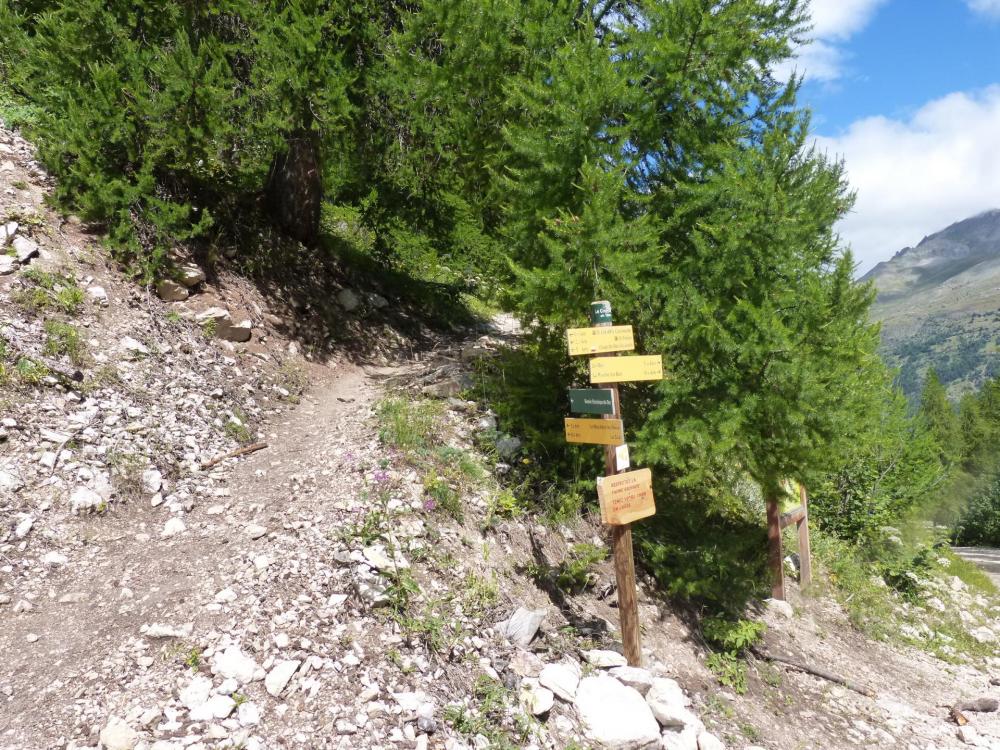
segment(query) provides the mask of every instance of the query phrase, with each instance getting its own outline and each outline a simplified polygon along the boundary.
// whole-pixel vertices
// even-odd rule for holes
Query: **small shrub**
[[[573,593],[581,592],[592,584],[592,568],[595,564],[604,560],[607,556],[607,548],[589,543],[575,544],[571,549],[568,557],[560,563],[555,572],[555,582],[561,590]]]
[[[124,500],[141,498],[142,494],[142,474],[148,463],[144,457],[138,454],[114,450],[107,453],[106,462],[110,470],[111,477],[116,493]]]
[[[208,318],[201,323],[201,329],[204,336],[209,339],[214,338],[217,332],[218,324],[217,320],[214,318]]]
[[[743,619],[731,620],[715,617],[707,617],[702,624],[702,632],[709,644],[721,650],[709,655],[705,664],[713,673],[721,684],[731,687],[737,694],[744,694],[748,687],[748,672],[746,663],[743,658],[746,651],[761,639],[766,628],[763,623]]]
[[[45,353],[50,356],[67,356],[73,364],[78,365],[82,364],[84,357],[84,345],[77,328],[72,325],[53,320],[45,320],[44,329],[46,333]]]
[[[16,302],[39,312],[47,310],[56,310],[72,316],[78,312],[85,299],[84,293],[71,276],[28,268],[21,275],[22,279],[30,282],[32,286],[12,296]]]
[[[41,363],[26,357],[22,357],[17,362],[15,366],[15,372],[19,381],[24,385],[33,386],[40,384],[44,378],[49,375],[49,371],[47,367]]]
[[[382,401],[377,408],[377,416],[380,424],[379,437],[388,446],[406,450],[425,449],[436,441],[435,430],[442,408],[439,403],[432,401],[411,401],[398,397],[391,397]]]
[[[429,497],[428,505],[432,509],[438,509],[445,512],[457,521],[461,523],[464,517],[463,507],[460,494],[445,478],[432,471],[425,476],[423,482],[425,491]]]

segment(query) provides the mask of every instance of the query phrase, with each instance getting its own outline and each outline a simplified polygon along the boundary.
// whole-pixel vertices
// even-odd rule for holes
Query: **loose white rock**
[[[225,719],[230,715],[236,706],[235,702],[231,697],[223,695],[213,695],[201,705],[190,711],[190,719],[193,721],[210,721],[214,719]]]
[[[668,728],[664,730],[661,739],[661,750],[699,750],[698,743],[699,730],[695,727],[688,727],[681,730],[674,728]]]
[[[81,513],[93,511],[100,507],[104,500],[99,494],[90,488],[81,486],[76,488],[72,493],[70,497],[70,508],[72,513]]]
[[[526,648],[537,632],[546,614],[544,610],[529,610],[520,606],[508,619],[497,624],[497,632],[508,639],[512,644]]]
[[[119,344],[119,348],[123,351],[129,352],[134,354],[147,355],[151,352],[146,346],[134,338],[127,336],[122,338]]]
[[[162,473],[153,467],[144,471],[141,478],[142,488],[146,494],[151,495],[158,493],[162,487]]]
[[[43,564],[53,567],[57,567],[62,566],[68,563],[68,557],[61,553],[54,551],[50,551],[43,556],[41,560]]]
[[[260,714],[258,706],[253,702],[248,701],[239,705],[237,709],[237,718],[241,726],[253,726],[258,724],[260,720]]]
[[[708,731],[703,731],[698,734],[697,742],[698,750],[725,750],[725,745],[716,737]]]
[[[768,611],[786,619],[792,619],[794,616],[794,611],[791,605],[787,602],[779,599],[770,598],[765,601]]]
[[[133,750],[139,739],[138,734],[120,718],[111,716],[99,735],[99,741],[105,750]]]
[[[198,675],[192,679],[186,687],[180,691],[179,696],[180,701],[187,709],[192,710],[202,705],[208,700],[212,687],[212,680],[202,675]]]
[[[538,681],[530,678],[523,679],[519,691],[519,702],[528,712],[535,716],[546,714],[552,708],[554,701],[553,691],[539,685]]]
[[[543,687],[547,688],[564,701],[570,702],[574,700],[581,677],[581,670],[579,665],[574,662],[562,662],[545,666],[540,673],[538,681]]]
[[[635,689],[645,696],[654,681],[653,675],[647,670],[639,667],[625,666],[610,668],[609,673],[624,684]]]
[[[692,704],[676,681],[668,678],[656,678],[645,696],[646,701],[657,721],[665,727],[676,727],[695,726],[701,729],[701,721],[687,708]]]
[[[238,645],[231,645],[221,653],[217,653],[212,659],[212,672],[224,678],[232,678],[241,683],[251,682],[257,669],[257,663],[250,657],[244,654]]]
[[[584,678],[579,685],[574,703],[583,725],[587,738],[613,750],[637,750],[658,742],[660,737],[660,729],[648,705],[639,692],[602,673]]]
[[[177,517],[172,517],[166,522],[162,531],[161,532],[161,537],[165,538],[169,538],[186,531],[186,526],[181,518]]]
[[[596,649],[583,652],[583,656],[586,661],[593,666],[600,668],[609,668],[623,666],[627,666],[628,662],[625,656],[617,652],[606,650],[600,650]]]
[[[265,679],[265,687],[268,693],[275,697],[280,696],[291,678],[301,664],[301,660],[286,660],[279,663],[270,670]]]

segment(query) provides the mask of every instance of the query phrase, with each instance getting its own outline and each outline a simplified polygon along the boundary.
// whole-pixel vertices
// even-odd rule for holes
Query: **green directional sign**
[[[573,413],[592,414],[614,414],[614,392],[610,389],[570,389],[569,394],[571,410]]]

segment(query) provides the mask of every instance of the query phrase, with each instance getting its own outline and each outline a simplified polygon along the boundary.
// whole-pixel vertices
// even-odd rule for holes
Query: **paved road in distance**
[[[984,570],[990,577],[995,584],[1000,588],[1000,549],[993,548],[973,547],[952,547],[952,550],[958,555],[967,560],[976,564]]]

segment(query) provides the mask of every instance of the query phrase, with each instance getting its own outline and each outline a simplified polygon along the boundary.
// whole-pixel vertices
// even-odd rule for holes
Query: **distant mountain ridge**
[[[875,283],[879,295],[872,311],[873,317],[882,322],[883,352],[890,364],[900,368],[900,383],[911,398],[919,393],[927,368],[934,367],[954,398],[977,387],[987,378],[1000,374],[1000,215],[999,208],[970,217],[926,237],[915,246],[902,249],[889,260],[878,264],[861,278]]]

